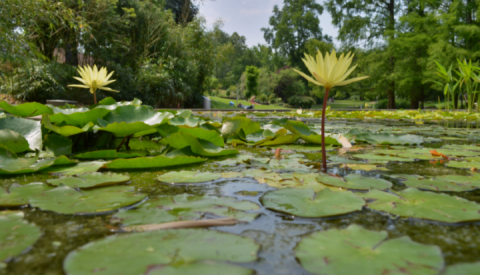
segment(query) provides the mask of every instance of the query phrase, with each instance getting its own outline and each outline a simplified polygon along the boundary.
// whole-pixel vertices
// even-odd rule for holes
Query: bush
[[[337,91],[334,96],[335,99],[338,100],[343,100],[347,98],[348,96],[347,94],[340,91]]]
[[[313,98],[305,96],[291,96],[288,101],[289,105],[290,105],[296,108],[310,109],[315,102]]]
[[[295,95],[305,95],[306,91],[306,87],[304,83],[300,78],[299,74],[292,70],[293,69],[284,70],[279,72],[277,84],[273,92],[279,97],[286,101],[286,100]]]
[[[270,98],[268,99],[270,104],[271,104],[275,103],[275,99],[276,99],[274,94],[272,94],[268,97]]]
[[[230,90],[227,90],[226,92],[226,96],[229,97],[230,97],[231,93]]]
[[[259,97],[260,102],[264,103],[268,102],[268,98],[267,95],[263,94],[262,93]]]
[[[395,104],[396,102],[396,108],[399,109],[409,109],[410,107],[410,102],[404,99],[398,99],[397,97]],[[375,109],[387,109],[388,105],[388,99],[384,99],[377,101],[377,102],[374,106]]]
[[[280,104],[284,103],[282,99],[283,98],[276,98],[274,101],[275,104]]]

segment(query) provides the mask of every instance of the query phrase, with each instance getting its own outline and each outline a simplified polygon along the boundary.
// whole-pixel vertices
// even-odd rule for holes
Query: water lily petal
[[[344,81],[336,84],[335,86],[342,86],[355,82],[368,78],[370,76],[361,76],[363,77],[358,77]]]

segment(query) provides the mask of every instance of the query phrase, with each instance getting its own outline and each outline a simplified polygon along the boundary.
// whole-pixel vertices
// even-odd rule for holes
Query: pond
[[[120,169],[127,163],[91,164],[102,158],[79,159],[88,165],[82,168],[75,164],[55,170],[55,165],[35,173],[2,176],[0,185],[10,193],[0,194],[2,209],[0,223],[9,221],[16,229],[36,225],[6,241],[0,232],[0,242],[26,246],[1,263],[0,274],[225,274],[263,274],[383,274],[379,270],[412,274],[446,274],[445,267],[464,268],[461,274],[471,274],[479,265],[456,265],[466,263],[476,263],[480,257],[480,177],[476,170],[480,161],[480,131],[475,123],[466,125],[440,123],[420,124],[410,121],[327,120],[327,129],[331,140],[328,148],[329,174],[320,173],[321,153],[319,144],[313,144],[320,129],[318,119],[303,119],[304,123],[295,118],[281,120],[240,118],[243,122],[256,123],[262,131],[239,134],[237,130],[227,138],[225,147],[220,150],[200,142],[199,150],[191,141],[189,153],[173,151],[171,158],[212,155],[202,163],[181,165],[170,168]],[[129,139],[130,151],[119,151],[140,158],[160,152],[181,142],[181,135],[170,141],[177,131],[164,126],[157,132],[166,131],[169,137],[146,136]],[[207,229],[170,229],[139,233],[126,230],[143,231],[142,225],[188,220],[215,219],[233,217],[240,221],[234,225],[211,227]],[[189,114],[169,119],[183,118],[168,126],[194,124],[194,117]],[[227,119],[215,114],[206,128],[225,126]],[[13,194],[28,201],[5,207]],[[354,146],[346,150],[337,141],[345,136]],[[118,137],[109,146],[116,149],[125,138]],[[272,136],[284,128],[289,130],[288,135]],[[167,140],[169,145],[157,145],[157,140]],[[229,150],[238,150],[238,154],[220,154]],[[276,148],[282,148],[280,158],[275,156]],[[203,137],[215,144],[215,137]],[[13,230],[11,225],[1,230]],[[266,139],[272,146],[264,146]],[[289,134],[300,135],[293,139]],[[83,146],[81,139],[76,146]]]

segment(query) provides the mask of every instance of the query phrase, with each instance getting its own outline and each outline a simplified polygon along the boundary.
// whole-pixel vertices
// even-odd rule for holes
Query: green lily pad
[[[163,156],[159,156],[155,157],[142,157],[131,159],[117,159],[105,164],[104,167],[108,169],[112,169],[116,170],[123,169],[145,169],[162,168],[169,167],[202,163],[206,161],[206,159],[195,157],[182,156],[171,158]]]
[[[78,160],[72,160],[65,156],[60,156],[55,159],[53,167],[54,166],[60,166],[69,165],[73,165],[78,163]]]
[[[72,152],[73,143],[70,139],[60,135],[55,134],[51,134],[45,136],[44,146],[46,151],[51,153],[56,157],[64,155],[70,155]]]
[[[245,163],[243,162],[255,158],[251,155],[237,155],[233,158],[230,158],[225,160],[214,162],[222,166],[235,166],[238,164]]]
[[[256,132],[260,130],[262,130],[261,129],[260,125],[256,122],[255,122],[248,118],[240,117],[235,117],[233,118],[229,118],[224,120],[222,126],[221,132],[224,139],[226,139],[230,136],[236,134],[237,134],[242,130],[245,136]]]
[[[341,166],[346,169],[356,170],[371,171],[388,171],[390,170],[384,167],[381,167],[377,165],[371,164],[345,164]]]
[[[33,207],[37,207],[45,211],[51,211],[63,214],[87,214],[108,212],[127,206],[134,204],[143,200],[147,196],[144,194],[137,194],[133,192],[132,193],[133,187],[129,186],[117,186],[78,191],[77,190],[67,186],[61,186],[45,192],[40,195],[35,195],[30,198],[30,205]]]
[[[325,217],[345,214],[361,210],[365,203],[362,199],[358,197],[353,193],[348,191],[344,192],[334,192],[327,188],[315,193],[313,189],[283,189],[269,192],[264,195],[261,199],[262,204],[266,207],[270,209],[302,217]]]
[[[102,150],[98,151],[93,151],[79,154],[75,155],[75,158],[82,159],[110,159],[127,158],[131,158],[142,157],[146,156],[146,152],[144,151],[124,151],[118,152],[115,150]]]
[[[109,113],[102,119],[98,120],[100,126],[105,128],[108,124],[117,123],[121,123],[123,122],[128,124],[138,122],[142,122],[147,125],[154,126],[159,125],[165,123],[170,119],[174,117],[170,112],[158,112],[145,106],[136,106],[130,105],[128,106],[121,106],[117,108]]]
[[[429,178],[415,175],[397,175],[396,177],[405,180],[401,182],[409,187],[415,187],[415,188],[431,190],[436,191],[440,191],[461,192],[474,190],[480,188],[480,184],[474,185],[470,183],[461,183],[450,181],[446,179],[442,179],[442,177],[433,178]]]
[[[20,158],[13,152],[1,146],[0,147],[0,174],[23,174],[32,173],[46,169],[53,165],[54,165],[55,159],[49,159],[37,162],[38,158],[38,150],[35,158]]]
[[[4,130],[0,130],[0,145],[3,146],[8,149],[15,153],[20,153],[29,150],[29,144],[27,140],[20,134],[11,130],[7,129],[2,129]]]
[[[192,153],[196,155],[210,157],[215,157],[239,154],[238,150],[226,150],[221,147],[219,147],[210,142],[199,139],[189,134],[180,132],[173,134],[166,138],[161,140],[160,143],[171,147],[177,149],[183,149],[189,147]]]
[[[109,110],[114,110],[119,107],[124,106],[140,106],[142,105],[142,101],[136,98],[133,99],[135,100],[129,101],[116,102],[113,98],[109,97],[107,97],[99,102],[97,106],[94,107],[97,108],[101,108]]]
[[[102,118],[110,112],[110,110],[99,108],[94,109],[82,108],[79,109],[61,109],[60,108],[61,112],[49,116],[51,123],[58,124],[64,123],[68,125],[75,126],[81,128],[87,124],[91,123],[95,124],[97,123],[97,119]]]
[[[51,124],[51,122],[48,115],[44,114],[43,116],[42,114],[42,123],[45,128],[58,134],[66,137],[78,134],[83,133],[86,131],[77,127],[68,125],[60,127],[55,125]]]
[[[244,174],[241,172],[223,172],[225,173],[221,173],[222,178],[227,178],[225,179],[234,178],[244,178]]]
[[[408,162],[412,162],[415,160],[412,158],[406,158],[393,156],[387,155],[380,155],[368,153],[364,154],[357,154],[353,155],[353,157],[361,159],[364,159],[372,161],[393,161]]]
[[[376,134],[366,134],[356,135],[356,141],[365,141],[371,144],[380,145],[404,145],[408,144],[410,145],[421,144],[425,142],[424,138],[420,136],[416,135],[406,134],[408,135],[398,135],[382,133]]]
[[[6,261],[13,257],[17,256],[30,247],[39,239],[42,233],[38,227],[33,224],[30,224],[23,220],[23,212],[19,211],[2,211],[0,214],[0,262]]]
[[[70,176],[87,173],[96,172],[101,168],[104,166],[105,162],[95,161],[97,162],[82,162],[72,166],[63,166],[59,167],[55,166],[50,168],[43,171],[41,172],[45,172],[53,174],[57,174],[65,176]]]
[[[295,249],[295,254],[304,268],[313,274],[356,274],[360,275],[403,274],[438,274],[443,267],[444,263],[441,251],[437,246],[425,245],[414,242],[407,236],[394,239],[387,239],[389,234],[385,231],[376,232],[367,230],[357,225],[351,225],[345,229],[332,229],[325,231],[317,231],[303,238]]]
[[[44,105],[36,102],[26,103],[18,105],[11,105],[9,104],[5,101],[1,101],[0,104],[0,108],[7,112],[20,117],[31,117],[46,114],[53,114],[53,113],[52,109],[47,106]]]
[[[88,188],[105,186],[118,184],[123,183],[130,181],[130,176],[118,174],[110,173],[105,173],[107,174],[95,172],[93,173],[80,175],[77,177],[64,177],[57,179],[51,179],[47,180],[47,183],[54,186],[65,185],[74,188]]]
[[[350,174],[345,177],[344,180],[341,178],[325,175],[316,178],[318,181],[324,184],[342,188],[360,190],[379,189],[381,190],[389,188],[392,186],[392,183],[386,180],[369,177],[365,177],[361,175],[357,174]]]
[[[186,220],[197,220],[204,217],[206,213],[212,214],[219,217],[229,217],[248,222],[252,221],[260,214],[256,213],[248,213],[243,211],[259,210],[259,206],[253,202],[245,201],[240,201],[230,197],[198,196],[194,196],[186,194],[181,195],[162,197],[148,201],[137,208],[132,210],[121,211],[113,216],[114,219],[120,219],[123,226],[154,224]]]
[[[163,230],[124,235],[115,235],[93,242],[89,243],[70,253],[65,259],[64,266],[67,275],[78,274],[95,274],[100,271],[102,275],[135,274],[167,274],[171,275],[192,274],[204,275],[226,273],[236,275],[247,275],[253,272],[249,269],[225,263],[248,263],[256,260],[256,255],[259,247],[252,239],[231,234],[216,231],[192,229],[180,229],[178,230]]]
[[[256,176],[255,179],[261,183],[265,183],[270,186],[281,189],[286,188],[311,189],[315,191],[313,192],[318,192],[329,187],[321,183],[316,180],[318,174],[310,173],[302,173],[284,174],[268,173],[264,173],[266,174]]]
[[[397,195],[377,190],[373,190],[367,193],[358,193],[357,195],[365,198],[374,200],[367,204],[369,208],[380,211],[384,211],[393,214],[405,217],[410,217],[452,223],[480,220],[480,205],[462,198],[458,197],[424,191],[420,191],[415,188],[408,188],[397,193]]]
[[[459,161],[450,161],[446,163],[447,168],[448,167],[465,169],[479,169],[480,171],[480,162]]]
[[[43,146],[42,141],[41,122],[28,119],[13,117],[9,117],[7,118],[0,119],[0,129],[9,129],[20,134],[27,140],[29,144],[29,148],[32,150],[41,150]]]
[[[444,148],[454,150],[467,150],[476,151],[480,151],[480,146],[476,145],[468,145],[462,144],[464,145],[453,144],[455,145],[446,145],[442,147]]]
[[[480,262],[475,262],[477,263],[463,263],[450,266],[447,267],[443,273],[440,274],[445,275],[476,275],[480,269]]]
[[[162,175],[156,178],[161,182],[174,184],[175,183],[198,183],[207,182],[219,179],[222,177],[220,173],[203,172],[193,171],[174,171]]]
[[[51,187],[42,183],[29,183],[31,184],[24,185],[14,184],[7,190],[3,188],[0,188],[0,207],[16,207],[21,206],[28,205],[28,201],[31,196],[51,189]]]

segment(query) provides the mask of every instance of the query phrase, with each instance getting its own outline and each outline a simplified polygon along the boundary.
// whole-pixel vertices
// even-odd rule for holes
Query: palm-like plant
[[[324,97],[322,113],[321,129],[322,155],[323,169],[326,173],[327,168],[326,161],[325,138],[325,114],[329,93],[332,88],[336,86],[344,86],[349,84],[370,77],[368,76],[359,77],[347,80],[346,79],[353,71],[357,65],[350,68],[354,55],[349,52],[346,56],[342,53],[339,59],[337,57],[334,49],[330,54],[326,53],[324,57],[319,50],[316,59],[309,55],[305,54],[305,59],[302,59],[308,69],[314,78],[311,77],[295,69],[295,71],[314,84],[319,86],[323,86],[326,91]]]
[[[442,78],[444,80],[444,84],[439,82],[435,81],[434,82],[441,86],[444,86],[444,92],[446,105],[446,109],[448,112],[449,108],[450,104],[449,105],[450,97],[453,101],[455,98],[455,91],[458,86],[459,83],[455,77],[454,77],[452,72],[453,68],[453,62],[448,69],[448,71],[446,68],[436,61],[435,61],[437,68],[436,74]],[[455,110],[455,103],[453,106],[453,110]]]
[[[458,85],[459,83],[461,89],[464,85],[467,93],[468,105],[468,112],[472,112],[473,109],[474,99],[476,93],[474,85],[474,80],[479,77],[474,72],[480,70],[478,67],[472,64],[470,59],[468,63],[465,59],[463,62],[457,59],[458,65],[458,71],[454,71],[459,75]]]

